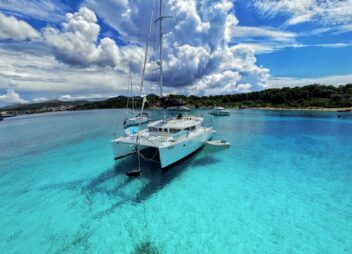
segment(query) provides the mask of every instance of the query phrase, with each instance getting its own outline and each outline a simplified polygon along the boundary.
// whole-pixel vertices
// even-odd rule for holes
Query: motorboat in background
[[[226,108],[220,107],[214,107],[212,111],[209,113],[215,116],[228,116],[230,115],[230,111],[225,109]]]
[[[174,107],[170,107],[166,108],[170,111],[183,112],[190,112],[191,110],[191,109],[185,106],[176,106]]]

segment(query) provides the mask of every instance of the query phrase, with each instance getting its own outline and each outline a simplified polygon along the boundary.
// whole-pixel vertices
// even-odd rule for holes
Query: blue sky
[[[165,13],[174,17],[165,24],[165,93],[175,93],[203,95],[248,92],[272,87],[299,86],[317,82],[336,85],[352,82],[352,0],[337,1],[333,0],[320,1],[308,0],[247,0],[164,0]],[[63,100],[86,99],[101,99],[126,93],[127,74],[131,66],[137,92],[139,86],[148,26],[152,11],[153,1],[97,0],[82,0],[78,1],[60,0],[8,0],[0,2],[0,106],[16,103],[36,102],[59,98]],[[144,93],[158,93],[156,64],[157,58],[152,52],[149,56]],[[154,41],[156,34],[153,26],[152,44],[157,52],[158,46]]]

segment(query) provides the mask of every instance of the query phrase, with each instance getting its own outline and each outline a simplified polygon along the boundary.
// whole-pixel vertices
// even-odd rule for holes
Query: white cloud
[[[28,42],[13,42],[9,45],[3,44],[0,48],[0,89],[14,89],[18,92],[32,95],[36,100],[60,98],[64,100],[106,98],[114,95],[126,93],[126,75],[129,64],[134,67],[133,80],[137,83],[140,79],[139,71],[143,60],[144,50],[143,45],[147,36],[147,28],[151,13],[152,1],[105,0],[107,1],[85,0],[77,13],[67,13],[65,21],[59,26],[48,26],[43,31],[43,41],[38,41],[35,45]],[[264,88],[268,80],[276,85],[275,79],[270,77],[268,69],[257,65],[255,54],[272,52],[288,47],[343,47],[351,46],[349,42],[328,44],[304,45],[296,42],[296,38],[302,35],[270,27],[255,27],[241,26],[233,11],[233,3],[228,0],[165,0],[165,15],[173,15],[172,19],[165,20],[165,33],[164,68],[165,93],[173,92],[195,94],[212,94],[245,92]],[[267,9],[271,1],[257,1],[265,7],[262,14],[275,16],[283,11],[279,8],[285,8],[291,22],[302,22],[305,8],[310,5],[310,1],[302,1],[302,6],[297,6],[285,0],[273,9]],[[144,93],[158,93],[159,88],[155,83],[158,79],[157,62],[158,56],[149,58],[148,73]],[[96,14],[107,24],[116,29],[127,46],[117,45],[112,39],[102,37]],[[336,30],[343,31],[350,29],[348,24],[335,25]],[[158,49],[157,37],[154,49]],[[310,19],[315,21],[316,15]],[[23,0],[18,4],[25,4]],[[44,4],[43,0],[38,2]]]
[[[26,103],[29,102],[21,98],[19,94],[15,92],[15,90],[10,89],[4,94],[0,95],[0,106],[2,107],[11,104],[24,103]]]
[[[173,89],[182,87],[198,93],[208,92],[193,88],[198,86],[205,90],[210,89],[214,92],[213,86],[223,87],[229,82],[232,86],[231,91],[236,91],[236,87],[243,83],[252,82],[253,89],[259,89],[265,81],[268,70],[257,66],[253,51],[250,47],[230,46],[233,28],[238,25],[238,20],[231,11],[234,6],[231,0],[218,0],[214,1],[206,0],[199,1],[193,0],[168,0],[163,2],[165,6],[164,14],[173,16],[165,21],[164,38],[165,47],[163,59],[164,63],[164,74],[165,86]],[[146,1],[108,0],[103,2],[95,0],[87,0],[83,3],[94,11],[109,25],[115,28],[126,42],[132,42],[145,43],[148,23],[151,13],[152,1]],[[158,74],[156,61],[152,61],[148,67],[148,73],[147,78],[152,82],[157,82]],[[214,74],[221,73],[222,78],[218,79]],[[281,36],[289,36],[282,32]],[[276,33],[273,30],[269,32]]]
[[[100,27],[97,23],[97,18],[94,12],[85,7],[81,7],[77,13],[68,13],[66,16],[66,22],[62,24],[62,31],[56,29],[52,27],[45,27],[43,34],[45,40],[54,50],[55,57],[60,61],[70,65],[77,65],[82,67],[86,67],[91,65],[104,66],[113,66],[124,70],[128,69],[128,66],[133,66],[136,70],[140,67],[143,57],[143,49],[135,46],[127,46],[119,48],[113,40],[109,38],[104,38],[98,41],[98,36],[100,32]]]
[[[0,3],[0,8],[1,10],[14,15],[22,17],[28,17],[32,19],[36,19],[44,21],[57,22],[61,21],[65,18],[65,13],[69,10],[67,6],[60,0],[34,0],[36,1],[30,0],[2,0]]]
[[[268,39],[276,41],[285,42],[289,42],[294,40],[297,35],[296,34],[291,32],[283,31],[269,27],[260,27],[238,26],[233,26],[231,33],[231,37],[236,40],[236,39],[244,37],[246,38],[257,37],[263,37],[267,40]]]
[[[261,54],[263,54],[275,52],[281,50],[282,50],[285,48],[297,48],[304,47],[305,45],[298,43],[281,43],[269,41],[267,42],[257,42],[245,43],[241,43],[241,45],[251,47],[254,51],[256,55]]]
[[[297,34],[292,32],[285,31],[273,28],[274,27],[260,27],[238,26],[233,26],[230,31],[229,34],[232,42],[238,44],[247,46],[253,48],[256,54],[270,53],[276,51],[281,50],[285,48],[292,47],[299,47],[300,45],[296,40]]]
[[[62,95],[58,97],[58,100],[64,101],[68,101],[85,100],[98,100],[105,99],[109,97],[111,97],[111,95],[93,94],[78,95],[74,95],[66,94],[67,95]]]
[[[0,49],[0,88],[11,88],[31,94],[35,93],[35,97],[53,99],[53,94],[65,96],[61,99],[82,98],[93,98],[97,95],[104,97],[126,92],[126,74],[129,64],[134,67],[134,81],[140,79],[138,70],[142,64],[144,52],[143,44],[145,41],[151,6],[151,1],[140,1],[114,0],[100,1],[88,0],[84,3],[92,9],[109,25],[118,31],[127,46],[119,46],[110,38],[101,38],[101,30],[94,12],[84,6],[75,13],[68,13],[60,28],[49,26],[43,30],[43,41],[31,46],[19,43],[16,49]],[[201,0],[167,0],[165,4],[165,15],[173,15],[173,19],[165,20],[165,48],[164,53],[165,93],[178,90],[182,93],[210,94],[219,93],[231,93],[262,89],[269,76],[269,70],[257,65],[253,47],[249,45],[230,45],[238,21],[232,12],[233,4],[228,0]],[[256,29],[241,27],[237,36],[247,37],[251,31],[256,35],[287,44],[292,42],[294,34],[266,27]],[[148,81],[145,86],[145,93],[158,92],[158,87],[154,84],[158,79],[158,71],[155,71],[157,57],[151,57],[152,62],[148,66]],[[6,84],[6,80],[11,80],[11,86]],[[50,52],[47,48],[51,48],[54,55]],[[22,59],[19,63],[18,58]]]
[[[332,26],[320,28],[315,29],[307,33],[302,34],[304,35],[320,35],[328,32],[334,34],[334,35],[339,34],[347,33],[352,31],[352,23],[350,24],[340,25],[336,26]]]
[[[336,30],[335,33],[338,34],[350,32],[352,31],[352,23],[348,24],[342,25],[335,27]]]
[[[256,59],[254,55],[254,50],[250,47],[242,45],[238,45],[230,47],[225,47],[214,52],[210,59],[211,65],[215,65],[217,69],[205,75],[194,83],[189,89],[190,93],[197,94],[206,94],[237,93],[250,88],[253,90],[260,90],[264,85],[269,76],[269,70],[265,68],[256,66]]]
[[[59,62],[50,53],[46,46],[39,43],[34,45],[27,42],[18,42],[9,44],[0,43],[0,89],[14,89],[21,92],[32,95],[31,97],[35,98],[44,97],[49,99],[53,99],[57,98],[59,94],[88,94],[97,93],[110,95],[114,95],[126,93],[127,87],[127,76],[124,72],[119,72],[109,67],[101,68],[101,67],[77,68],[66,65]],[[132,75],[135,82],[140,79],[138,75]],[[148,82],[146,88],[150,88]]]
[[[321,84],[338,86],[339,85],[344,85],[350,83],[352,83],[352,74],[348,74],[350,75],[336,75],[317,77],[304,78],[284,77],[273,77],[268,80],[265,86],[265,88],[275,88],[288,87],[303,86],[315,83]]]
[[[48,99],[43,97],[39,97],[41,98],[36,98],[32,99],[32,102],[37,103],[48,101]]]
[[[307,45],[308,48],[310,46],[315,47],[320,47],[333,48],[337,48],[350,47],[352,46],[352,42],[349,42],[345,43],[329,43],[319,44],[311,45]]]
[[[34,28],[24,21],[16,19],[14,16],[6,16],[0,12],[0,40],[8,40],[6,39],[17,41],[27,40],[31,40],[36,39],[40,37],[40,33],[34,29]]]
[[[245,43],[241,43],[241,45],[250,47],[254,50],[256,55],[261,54],[265,54],[274,52],[285,49],[286,48],[295,48],[312,47],[333,48],[335,48],[352,47],[352,42],[334,43],[311,44],[291,43],[284,43],[272,42],[268,41],[270,42],[259,42]]]
[[[279,0],[281,1],[273,0],[252,0],[250,2],[259,12],[265,16],[273,17],[279,14],[284,14],[288,15],[288,19],[285,25],[294,25],[306,22],[313,22],[322,25],[334,25],[352,23],[352,0],[341,0],[343,1],[329,0],[322,1],[318,0]]]

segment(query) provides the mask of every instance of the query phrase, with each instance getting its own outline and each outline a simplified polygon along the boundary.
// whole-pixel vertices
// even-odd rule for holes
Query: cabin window
[[[176,133],[180,131],[177,129],[169,129],[170,134],[171,133]]]
[[[162,132],[162,128],[159,128],[159,132]]]
[[[167,134],[168,130],[167,128],[166,128],[164,128],[164,132],[166,132]]]
[[[149,127],[149,131],[152,132],[157,132],[158,130],[158,129],[153,127]]]

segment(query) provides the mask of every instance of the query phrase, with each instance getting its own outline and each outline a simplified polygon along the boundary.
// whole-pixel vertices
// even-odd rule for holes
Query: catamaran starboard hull
[[[164,168],[169,166],[175,163],[191,154],[203,146],[211,137],[214,131],[210,128],[200,134],[195,138],[190,139],[186,139],[183,141],[177,142],[176,144],[164,147],[159,147],[159,152],[161,168]]]

